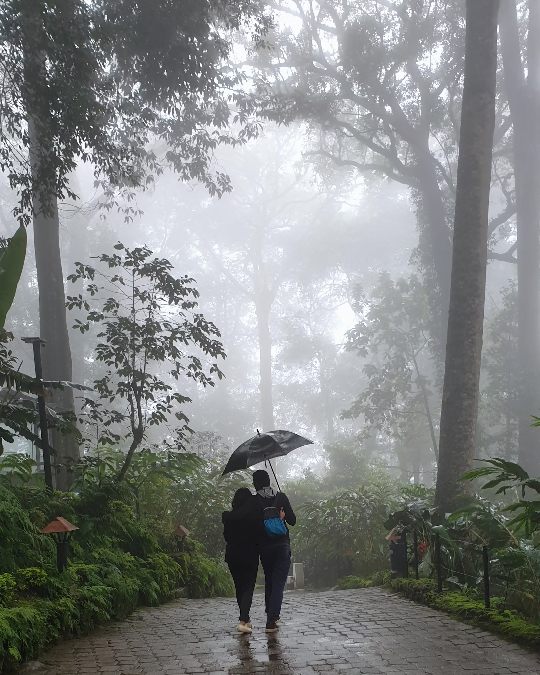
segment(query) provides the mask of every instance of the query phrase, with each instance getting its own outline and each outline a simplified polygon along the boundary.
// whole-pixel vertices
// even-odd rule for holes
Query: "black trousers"
[[[287,543],[261,549],[260,556],[265,576],[265,607],[268,621],[274,621],[280,617],[282,602],[291,560],[291,550],[288,541]]]
[[[241,560],[233,559],[228,559],[227,563],[235,585],[236,597],[239,609],[239,620],[245,622],[249,622],[250,618],[250,612],[257,575],[258,569],[258,559]]]

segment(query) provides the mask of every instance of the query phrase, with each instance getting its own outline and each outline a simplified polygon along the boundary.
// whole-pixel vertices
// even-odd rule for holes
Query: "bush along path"
[[[119,497],[117,486],[93,488],[91,493],[47,493],[44,489],[25,484],[24,488],[0,487],[0,672],[6,672],[20,662],[37,657],[44,649],[63,637],[81,635],[110,620],[124,619],[139,605],[155,606],[176,596],[181,588],[192,597],[230,595],[232,590],[227,572],[219,562],[208,557],[197,542],[179,542],[157,530],[153,532],[135,518],[133,511]],[[41,534],[39,528],[60,514],[80,528],[72,540],[70,565],[60,574],[56,568],[56,548],[51,539]]]
[[[532,622],[521,616],[515,611],[502,608],[503,598],[492,598],[491,608],[486,608],[482,600],[476,597],[459,592],[436,593],[436,583],[431,579],[393,579],[390,584],[391,588],[414,601],[445,612],[459,619],[487,629],[519,643],[524,644],[539,650],[540,646],[540,624]]]
[[[252,616],[254,628],[252,636],[241,635],[236,632],[236,608],[234,599],[177,600],[162,607],[138,610],[130,620],[100,628],[86,637],[61,643],[45,654],[26,671],[38,675],[166,675],[200,673],[206,674],[251,675],[259,673],[286,675],[308,675],[341,673],[383,675],[530,675],[540,672],[540,662],[537,656],[481,630],[456,621],[441,612],[416,604],[382,589],[371,588],[361,590],[286,593],[280,629],[276,634],[265,634],[263,597],[256,594]]]

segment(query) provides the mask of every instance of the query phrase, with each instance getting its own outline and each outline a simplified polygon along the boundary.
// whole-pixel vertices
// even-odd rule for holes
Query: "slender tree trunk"
[[[273,403],[272,382],[272,343],[269,323],[270,317],[270,303],[264,292],[257,294],[256,303],[256,309],[259,347],[259,376],[260,398],[261,421],[263,429],[268,431],[274,429]]]
[[[43,353],[43,379],[54,380],[72,380],[72,365],[66,316],[65,297],[59,239],[59,221],[55,181],[54,159],[51,155],[53,144],[49,136],[49,112],[46,102],[46,75],[41,51],[42,29],[39,3],[26,2],[25,7],[25,61],[24,65],[25,85],[25,101],[27,110],[30,166],[33,185],[33,211],[34,243],[39,296],[40,336],[46,343]],[[79,449],[74,435],[53,431],[52,442],[56,472],[56,487],[65,491],[72,484],[72,465],[79,460]],[[47,402],[49,406],[58,412],[74,415],[74,402],[72,389],[51,391]]]
[[[445,355],[450,289],[452,246],[443,196],[437,178],[434,162],[428,148],[419,158],[417,169],[419,185],[418,189],[420,201],[418,216],[420,227],[420,235],[419,239],[421,258],[426,284],[429,290],[430,311],[433,318],[433,327],[434,349],[437,363],[440,364],[439,372],[441,373]]]
[[[44,379],[72,381],[72,363],[66,317],[65,298],[59,240],[59,221],[56,197],[52,196],[46,209],[43,208],[39,195],[35,194],[33,201],[34,214],[33,219],[34,241],[39,298],[40,338],[46,342],[43,351],[43,369]],[[57,489],[66,490],[71,486],[73,464],[79,460],[79,449],[74,435],[53,430],[51,436],[51,444],[54,450],[54,460]],[[74,403],[73,390],[69,388],[49,390],[47,404],[57,412],[74,415]],[[34,125],[30,121],[29,130],[31,154],[36,140],[34,134]]]
[[[253,253],[255,304],[257,322],[259,357],[259,379],[261,423],[264,431],[274,430],[273,396],[272,387],[273,380],[272,375],[272,341],[270,329],[270,315],[273,298],[263,259],[262,242],[262,233],[261,228],[257,227],[255,232]]]
[[[327,374],[328,370],[325,366],[326,360],[322,352],[317,354],[319,377],[320,397],[323,408],[323,412],[321,422],[321,430],[324,435],[324,442],[329,443],[333,442],[335,435],[335,427],[334,412],[331,403],[332,397]]]
[[[421,391],[424,409],[429,429],[433,452],[437,462],[439,457],[438,445],[433,419],[429,403],[429,398],[427,389],[423,378],[420,372],[417,360],[414,352],[411,351],[413,363],[417,377],[416,383],[420,390]]]
[[[518,304],[518,340],[519,380],[518,404],[519,462],[529,471],[536,474],[540,473],[540,437],[536,429],[531,428],[531,416],[540,414],[540,166],[540,3],[536,0],[530,0],[527,58],[528,75],[525,79],[521,56],[516,4],[515,0],[503,0],[501,6],[501,50],[503,58],[505,82],[512,118],[514,134],[514,167],[517,214]]]
[[[495,109],[497,54],[497,30],[498,0],[467,0],[466,53],[457,181],[450,298],[439,449],[439,463],[435,503],[444,511],[452,509],[465,489],[460,477],[471,465],[475,450],[484,310],[487,257],[488,216]]]

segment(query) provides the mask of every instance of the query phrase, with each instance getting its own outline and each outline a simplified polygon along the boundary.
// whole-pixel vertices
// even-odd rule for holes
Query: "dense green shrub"
[[[43,596],[47,596],[50,582],[50,578],[47,572],[41,568],[33,567],[28,568],[23,568],[15,570],[14,574],[16,582],[17,591],[23,593],[35,593]]]
[[[9,573],[0,574],[0,606],[8,606],[12,604],[15,595],[16,583],[15,579],[13,575]]]
[[[390,580],[390,571],[380,571],[367,578],[363,577],[359,577],[352,575],[340,578],[337,582],[336,588],[342,590],[368,588],[386,585]]]
[[[0,572],[15,570],[22,567],[30,567],[35,565],[47,568],[52,568],[55,558],[54,547],[49,538],[43,537],[30,519],[28,514],[21,506],[15,495],[5,488],[0,486]]]
[[[372,587],[372,582],[370,578],[365,578],[359,577],[352,575],[340,578],[337,582],[336,588],[340,590],[359,589]]]
[[[178,543],[168,552],[161,547],[146,523],[138,520],[132,506],[122,500],[122,490],[110,485],[92,491],[98,495],[94,501],[90,485],[80,494],[47,493],[38,487],[0,489],[0,670],[34,656],[61,636],[81,634],[108,620],[124,618],[139,605],[155,605],[173,597],[179,587],[185,587],[190,596],[231,595],[232,588],[228,571],[219,561],[209,558],[201,545],[189,540],[179,548]],[[56,570],[55,548],[51,538],[41,534],[38,528],[57,515],[63,515],[80,528],[72,539],[70,565],[61,575]]]
[[[381,472],[372,472],[357,489],[337,494],[327,498],[308,502],[297,509],[298,523],[291,531],[294,557],[305,564],[306,576],[314,586],[330,586],[335,584],[338,578],[345,576],[367,577],[377,571],[388,567],[388,545],[385,537],[387,530],[385,523],[392,505],[397,504],[399,493],[398,485]]]
[[[192,553],[184,553],[179,555],[179,562],[184,571],[185,585],[189,596],[196,598],[214,596],[231,596],[235,593],[230,575],[225,565],[221,561],[209,558],[200,551]]]

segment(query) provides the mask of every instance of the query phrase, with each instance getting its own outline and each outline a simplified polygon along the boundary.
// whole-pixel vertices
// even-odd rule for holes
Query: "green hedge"
[[[446,612],[460,619],[498,633],[513,640],[536,648],[540,647],[540,625],[526,620],[514,611],[502,608],[503,604],[502,599],[495,597],[491,599],[491,609],[485,609],[483,600],[457,592],[445,592],[440,594],[436,592],[435,582],[430,579],[395,579],[391,581],[391,588],[415,601]]]
[[[386,585],[390,580],[390,572],[386,571],[380,571],[382,572],[377,572],[370,577],[360,577],[352,575],[346,576],[337,580],[336,588],[340,590],[358,589],[374,587]]]

